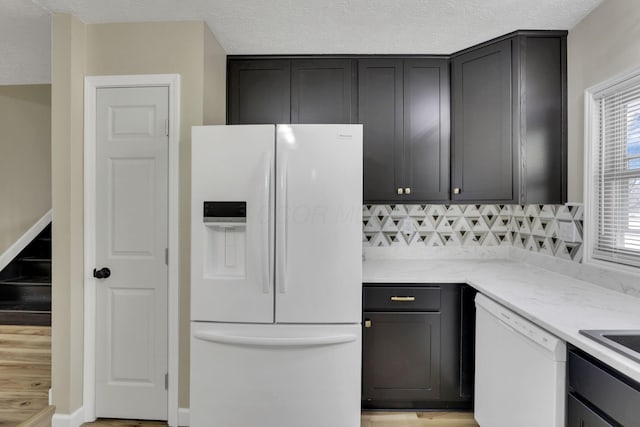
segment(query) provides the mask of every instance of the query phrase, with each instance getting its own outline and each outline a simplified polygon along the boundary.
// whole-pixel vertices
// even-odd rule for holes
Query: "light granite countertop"
[[[579,348],[640,383],[640,364],[633,361],[579,334],[580,329],[640,329],[640,298],[553,271],[531,263],[513,259],[505,252],[506,257],[499,258],[500,254],[476,259],[459,256],[457,260],[432,258],[420,259],[384,259],[374,256],[363,261],[363,283],[467,283],[479,291],[569,343]]]

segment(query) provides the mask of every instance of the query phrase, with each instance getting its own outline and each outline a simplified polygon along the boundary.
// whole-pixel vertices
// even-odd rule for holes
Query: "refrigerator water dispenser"
[[[203,224],[205,229],[204,276],[211,279],[226,277],[243,278],[246,274],[246,202],[219,202],[205,201],[203,211]]]

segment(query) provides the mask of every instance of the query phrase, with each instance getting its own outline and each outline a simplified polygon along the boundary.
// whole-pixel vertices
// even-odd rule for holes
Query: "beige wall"
[[[168,74],[181,74],[181,92],[180,113],[181,117],[180,166],[180,310],[180,407],[189,407],[188,389],[189,357],[188,349],[189,337],[189,242],[190,226],[189,221],[191,130],[192,125],[224,123],[225,100],[224,96],[226,55],[204,22],[181,22],[79,25],[83,27],[86,40],[84,70],[85,75]],[[62,14],[54,20],[54,47],[59,33],[65,37],[67,21],[79,22],[74,18]],[[65,375],[72,381],[82,381],[82,374],[79,370],[63,372],[64,364],[54,364],[53,371],[61,376]],[[82,135],[72,139],[65,148],[81,155],[82,151]],[[72,399],[59,413],[71,413],[81,405],[81,399]],[[75,196],[74,207],[82,208],[82,188]],[[73,307],[73,313],[82,313],[82,304]],[[82,77],[73,75],[73,83],[82,82]],[[82,157],[73,161],[82,166]],[[66,331],[61,327],[56,331],[62,335]],[[54,393],[54,404],[58,405],[58,396]],[[54,64],[58,59],[54,48]],[[54,319],[59,315],[54,308]],[[82,103],[82,93],[78,96]],[[54,264],[57,255],[54,251]],[[77,271],[82,274],[82,267]]]
[[[86,46],[85,27],[83,23],[69,15],[53,14],[52,69],[52,204],[53,214],[52,237],[52,398],[58,413],[69,414],[82,405],[83,326],[83,112],[83,84]]]
[[[0,210],[0,255],[15,242],[51,208],[51,85],[19,85],[17,86],[0,86],[0,199],[2,206]]]
[[[568,191],[569,201],[583,201],[584,105],[584,90],[594,85],[631,69],[640,68],[640,0],[606,0],[569,32],[568,41],[568,168]]]

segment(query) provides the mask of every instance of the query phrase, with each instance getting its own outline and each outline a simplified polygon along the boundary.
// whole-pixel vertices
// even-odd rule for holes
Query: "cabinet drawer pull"
[[[393,296],[389,299],[391,299],[391,301],[405,302],[410,302],[415,301],[416,298],[413,296]]]

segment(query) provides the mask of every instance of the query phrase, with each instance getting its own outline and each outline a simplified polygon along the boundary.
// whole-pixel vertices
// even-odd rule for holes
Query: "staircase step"
[[[52,258],[48,257],[26,256],[28,257],[23,257],[19,259],[22,262],[34,262],[51,263],[51,259]]]
[[[52,282],[45,277],[17,277],[4,280],[0,280],[0,286],[4,285],[27,286],[41,286],[50,287]]]
[[[46,282],[17,280],[8,280],[4,281],[0,281],[0,302],[7,303],[24,303],[29,304],[33,303],[40,304],[51,304],[51,284]]]
[[[28,311],[6,310],[0,310],[0,325],[18,325],[41,326],[51,326],[51,313],[43,311]]]
[[[52,272],[52,266],[51,259],[49,258],[34,256],[29,256],[25,257],[22,257],[18,259],[20,266],[20,272],[21,276],[30,277],[41,277],[46,278],[50,281],[51,276]]]

